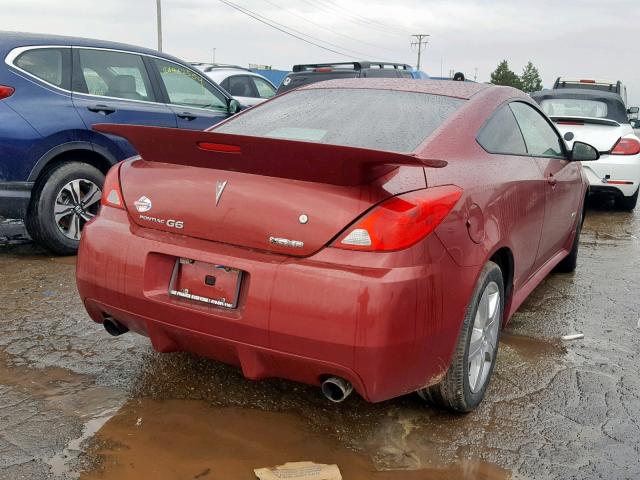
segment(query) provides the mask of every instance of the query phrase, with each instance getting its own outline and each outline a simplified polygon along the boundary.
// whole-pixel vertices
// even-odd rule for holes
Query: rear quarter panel
[[[475,266],[475,274],[478,275],[482,267],[495,251],[503,247],[510,248],[514,258],[514,290],[520,287],[531,275],[538,248],[544,216],[544,187],[542,176],[534,158],[489,154],[475,140],[478,132],[484,123],[498,106],[511,98],[526,99],[525,95],[513,89],[501,89],[491,88],[477,94],[436,132],[420,153],[427,158],[445,159],[450,163],[442,169],[426,169],[427,185],[431,187],[439,185],[454,184],[464,189],[463,196],[452,212],[436,230],[436,234],[441,240],[457,264],[464,267]]]

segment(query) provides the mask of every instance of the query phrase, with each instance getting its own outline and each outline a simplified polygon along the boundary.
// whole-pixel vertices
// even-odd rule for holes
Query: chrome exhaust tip
[[[329,377],[322,382],[321,387],[321,391],[326,398],[332,402],[339,403],[345,400],[353,391],[353,387],[351,383],[339,377]]]
[[[118,336],[128,332],[130,330],[126,326],[118,322],[112,317],[106,316],[103,321],[103,326],[108,333],[113,336]]]

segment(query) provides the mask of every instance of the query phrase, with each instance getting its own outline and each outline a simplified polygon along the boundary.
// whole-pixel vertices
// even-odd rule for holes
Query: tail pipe
[[[103,321],[103,325],[105,329],[110,335],[114,336],[118,336],[128,332],[130,330],[126,326],[120,323],[112,317],[106,316]]]
[[[339,377],[329,377],[324,380],[321,385],[321,390],[324,396],[329,400],[335,403],[339,403],[345,400],[353,391],[353,387],[351,383]]]

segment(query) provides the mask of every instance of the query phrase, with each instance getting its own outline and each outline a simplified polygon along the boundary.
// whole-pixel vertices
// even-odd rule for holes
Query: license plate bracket
[[[183,258],[176,258],[169,283],[168,292],[170,296],[190,301],[221,307],[227,309],[236,309],[242,281],[243,271],[231,267]]]

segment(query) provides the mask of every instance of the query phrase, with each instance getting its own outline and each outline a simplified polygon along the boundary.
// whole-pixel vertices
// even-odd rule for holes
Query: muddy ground
[[[338,464],[345,479],[640,479],[640,295],[640,216],[592,206],[588,211],[580,247],[579,266],[575,274],[554,274],[538,287],[510,323],[502,339],[497,368],[486,400],[476,412],[461,417],[425,407],[416,395],[370,405],[354,395],[340,405],[329,404],[316,388],[278,380],[254,382],[243,379],[237,369],[186,354],[156,354],[146,338],[128,334],[114,339],[88,319],[77,296],[74,279],[75,258],[56,258],[29,242],[18,223],[0,221],[0,479],[252,479],[254,468],[301,460]],[[561,341],[561,335],[584,332],[584,340]]]

